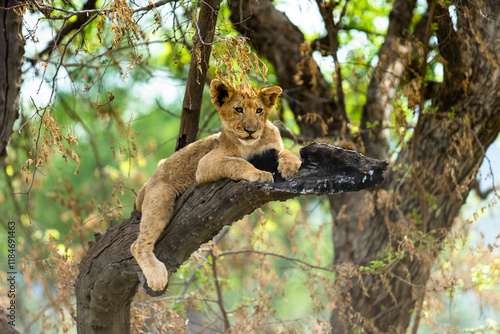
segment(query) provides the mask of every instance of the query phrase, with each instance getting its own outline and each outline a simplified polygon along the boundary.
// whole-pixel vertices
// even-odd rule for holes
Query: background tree
[[[438,255],[458,247],[449,233],[475,181],[481,161],[500,131],[498,18],[491,16],[500,9],[496,0],[475,2],[395,1],[391,4],[360,1],[310,2],[323,19],[325,35],[307,36],[269,1],[232,1],[221,7],[214,46],[214,66],[229,75],[247,75],[247,65],[258,64],[265,77],[265,70],[241,39],[232,38],[231,24],[246,38],[269,68],[269,82],[284,87],[284,100],[276,118],[282,125],[283,134],[301,143],[316,139],[355,149],[372,157],[391,160],[392,166],[386,183],[375,191],[329,196],[328,202],[305,199],[289,202],[287,212],[296,217],[294,225],[280,215],[284,207],[272,204],[271,211],[231,227],[231,241],[205,247],[180,270],[168,296],[154,300],[140,293],[132,304],[132,330],[183,328],[187,317],[192,328],[223,329],[228,323],[234,331],[296,330],[346,332],[357,330],[372,332],[405,332],[413,315],[412,332],[417,332],[421,320],[433,307],[433,297],[427,291],[441,291],[454,295],[460,282],[498,291],[498,264],[494,260],[497,244],[492,243],[481,259],[491,265],[468,267],[469,278],[448,276],[445,266],[435,266]],[[103,10],[90,0],[81,9],[67,3],[42,4],[35,1],[25,4],[39,16],[39,25],[50,21],[54,32],[39,51],[30,49],[25,68],[25,84],[41,79],[34,84],[46,98],[24,99],[20,131],[6,161],[4,193],[18,193],[7,207],[15,211],[30,249],[19,246],[27,261],[21,264],[23,278],[58,287],[57,293],[45,289],[51,305],[62,305],[56,313],[58,327],[70,326],[76,312],[67,285],[73,284],[91,232],[100,231],[120,220],[123,204],[133,204],[133,191],[145,181],[160,158],[168,154],[162,145],[179,130],[168,106],[171,89],[155,95],[151,91],[165,75],[171,88],[185,77],[191,58],[190,28],[199,36],[198,4],[165,0],[141,5],[116,0]],[[311,300],[312,322],[303,317],[299,322],[272,312],[288,307],[269,290],[271,286],[291,300],[290,283],[272,277],[291,275],[290,263],[299,263],[310,296],[293,295],[297,300]],[[201,111],[201,131],[217,128],[213,110],[206,102]],[[37,24],[25,19],[25,39],[37,42]],[[331,212],[332,223],[316,226],[313,211]],[[56,326],[44,309],[34,313],[45,317],[44,330]],[[59,176],[58,170],[69,167],[81,176]],[[240,286],[253,286],[254,297],[247,297]],[[333,243],[322,242],[326,230],[331,228]],[[253,254],[243,265],[236,257],[240,253]],[[445,277],[441,282],[431,279],[432,269]],[[485,206],[496,205],[498,196],[493,184],[494,197]],[[387,30],[374,24],[387,17]],[[351,46],[354,39],[366,41],[362,47]],[[134,83],[132,91],[115,80]],[[196,276],[207,284],[193,288]],[[143,112],[154,97],[153,112]],[[40,214],[43,207],[52,207],[51,213]],[[333,266],[327,267],[328,253],[333,257]],[[52,155],[56,150],[68,165]],[[27,161],[22,174],[18,161]],[[197,321],[213,322],[197,328]],[[258,273],[249,281],[251,267]],[[44,274],[43,268],[51,270],[52,276]],[[269,267],[270,258],[280,259]],[[28,331],[33,323],[26,319]],[[233,257],[235,262],[220,262]],[[316,238],[319,245],[309,245]]]
[[[389,151],[389,130],[399,87],[406,87],[410,106],[417,120],[411,136],[400,149],[394,166],[405,166],[389,176],[386,186],[370,196],[359,194],[330,198],[332,212],[335,217],[340,212],[351,219],[335,219],[334,245],[335,263],[369,264],[387,249],[398,250],[406,255],[381,273],[376,272],[360,281],[357,276],[339,275],[336,279],[336,301],[342,306],[335,309],[332,315],[333,333],[340,333],[359,326],[371,331],[402,332],[408,327],[412,313],[407,310],[420,309],[430,271],[440,248],[440,241],[445,239],[469,191],[487,147],[496,139],[500,128],[498,97],[499,81],[494,73],[498,73],[498,47],[494,41],[497,37],[498,19],[482,20],[481,9],[491,13],[499,9],[498,3],[485,1],[480,4],[456,3],[456,12],[452,14],[449,7],[429,0],[428,8],[416,25],[412,27],[415,1],[395,1],[389,17],[389,26],[378,55],[379,61],[370,79],[360,125],[361,141],[367,155],[380,158],[388,157]],[[276,68],[283,68],[283,54],[279,51],[288,50],[288,69],[277,70],[277,76],[286,89],[297,85],[296,77],[298,65],[303,59],[298,48],[292,48],[305,39],[282,14],[275,10],[271,2],[257,4],[231,2],[232,22],[244,22],[237,26],[240,32],[248,36],[257,49],[271,61]],[[336,59],[338,32],[349,3],[339,8],[340,18],[334,23],[331,11],[341,3],[316,1],[324,19],[332,56]],[[426,78],[428,63],[421,58],[428,59],[431,46],[437,49],[444,66],[443,80],[434,96],[426,96],[427,88],[435,83]],[[337,93],[337,105],[328,97],[329,104],[321,103],[324,108],[307,108],[317,111],[330,106],[330,111],[320,112],[320,119],[331,119],[333,115],[345,113],[342,93]],[[300,91],[317,90],[318,82],[324,82],[323,77],[317,74],[313,85],[298,86]],[[319,99],[303,97],[299,100],[303,106],[315,105]],[[360,212],[366,212],[358,222],[358,227],[351,220]],[[272,27],[287,34],[265,34]],[[337,75],[337,87],[342,87],[342,75]],[[291,105],[296,117],[304,113]],[[437,45],[431,45],[430,36],[437,38]],[[316,64],[309,62],[309,69],[315,70]],[[412,52],[420,55],[419,59],[412,59]],[[493,80],[485,79],[492,73]],[[431,246],[425,238],[433,240]],[[283,25],[277,28],[276,21]],[[370,286],[379,286],[371,291]]]
[[[0,61],[2,65],[0,68],[0,153],[0,167],[3,167],[3,162],[7,153],[7,148],[13,128],[13,124],[18,117],[19,111],[19,98],[21,82],[21,70],[22,60],[24,52],[22,35],[21,31],[22,27],[22,18],[17,1],[4,0],[1,6],[11,10],[3,10],[0,19],[0,25],[2,32],[0,39]]]

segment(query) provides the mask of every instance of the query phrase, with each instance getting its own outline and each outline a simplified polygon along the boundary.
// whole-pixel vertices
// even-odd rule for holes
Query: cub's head
[[[245,145],[251,145],[259,139],[262,133],[271,110],[282,91],[281,87],[276,86],[264,88],[260,90],[247,85],[243,85],[236,87],[230,82],[224,79],[215,79],[211,81],[210,90],[210,94],[214,105],[219,112],[224,131],[234,133],[239,141]]]

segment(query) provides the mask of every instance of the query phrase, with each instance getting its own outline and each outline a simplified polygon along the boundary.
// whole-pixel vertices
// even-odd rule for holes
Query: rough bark
[[[3,307],[0,306],[0,332],[3,334],[19,334],[19,331],[18,331],[11,325],[8,323],[13,320],[11,320],[8,315],[5,311]]]
[[[347,132],[348,118],[344,110],[339,107],[316,63],[307,49],[301,47],[305,40],[299,29],[290,22],[286,15],[274,8],[272,1],[268,0],[230,1],[231,19],[237,30],[243,35],[249,38],[251,43],[261,55],[267,58],[274,67],[280,85],[284,91],[283,95],[296,115],[298,123],[304,136],[313,138],[324,135],[339,136]]]
[[[366,293],[357,280],[340,280],[335,284],[343,307],[335,309],[332,315],[333,333],[347,333],[353,328],[360,326],[371,332],[404,333],[409,325],[413,310],[418,309],[424,298],[430,271],[439,252],[439,243],[446,237],[466,198],[488,146],[497,138],[500,128],[500,64],[499,57],[500,45],[495,42],[499,37],[500,21],[495,18],[486,18],[480,13],[494,13],[500,11],[500,4],[493,0],[474,4],[468,3],[456,9],[462,26],[458,36],[452,27],[447,9],[440,9],[436,17],[440,25],[438,35],[441,54],[446,60],[444,81],[432,107],[438,113],[421,113],[418,125],[418,137],[414,137],[399,155],[394,166],[410,166],[411,170],[400,168],[397,172],[390,174],[384,188],[395,193],[389,202],[384,198],[389,192],[378,192],[355,203],[344,197],[340,200],[348,204],[342,215],[351,216],[357,210],[372,206],[372,217],[359,226],[353,221],[336,219],[335,252],[337,265],[344,263],[356,263],[367,264],[371,260],[381,259],[375,254],[382,254],[387,247],[394,249],[405,245],[408,240],[419,240],[414,236],[420,231],[437,241],[431,246],[420,240],[415,243],[412,257],[407,247],[407,256],[390,268],[386,275],[387,281],[383,284],[377,275],[367,276],[363,283],[367,286],[379,286],[376,290]],[[426,246],[424,250],[417,249],[419,244]],[[386,201],[386,205],[374,205]],[[420,219],[412,219],[416,214]]]
[[[208,0],[201,2],[201,7],[199,16],[196,21],[196,26],[197,32],[193,38],[193,48],[191,52],[191,60],[186,84],[186,88],[182,110],[180,127],[176,147],[176,151],[195,141],[198,133],[200,115],[202,103],[203,92],[208,69],[211,50],[220,6],[221,0]]]
[[[456,2],[458,17],[456,31],[447,9],[435,3],[435,16],[430,12],[424,15],[412,38],[425,46],[428,41],[429,21],[438,23],[439,50],[445,61],[444,81],[441,85],[430,109],[440,111],[436,113],[421,112],[415,133],[417,134],[400,154],[394,166],[410,166],[412,170],[400,168],[390,175],[390,182],[377,192],[352,193],[330,196],[334,225],[335,264],[369,264],[371,260],[378,260],[386,248],[397,247],[406,240],[405,235],[419,231],[441,240],[446,236],[467,196],[470,183],[474,178],[487,148],[498,135],[500,127],[499,96],[499,20],[491,14],[499,11],[500,4],[494,0],[478,2]],[[366,276],[365,286],[379,287],[367,293],[356,279],[338,278],[335,288],[338,293],[331,321],[334,333],[346,333],[360,326],[371,332],[404,332],[408,326],[413,310],[420,305],[432,265],[440,247],[431,248],[406,257],[390,268],[385,284],[378,275]],[[406,74],[408,62],[411,58],[409,25],[412,20],[415,1],[395,0],[386,40],[379,54],[379,63],[372,76],[363,117],[363,140],[368,155],[382,159],[388,153],[388,130],[384,130],[390,118],[398,87]],[[293,82],[300,59],[299,45],[303,40],[300,33],[283,14],[278,12],[266,1],[259,1],[260,7],[253,2],[231,1],[232,19],[239,31],[249,37],[254,47],[274,65],[280,84],[284,86]],[[296,116],[303,115],[302,105],[323,111],[324,118],[339,112],[337,106],[330,103],[328,110],[317,107],[317,101],[329,100],[331,94],[321,95],[323,91],[316,90],[317,95],[305,94],[300,96],[301,104],[289,103]],[[302,133],[308,137],[322,136],[321,130],[299,121]],[[411,220],[414,212],[421,216],[420,221]],[[427,202],[430,197],[437,208]],[[367,129],[370,123],[377,127]],[[429,0],[429,10],[434,5]],[[320,77],[315,82],[322,82]]]
[[[211,183],[194,185],[177,200],[174,216],[155,246],[155,254],[166,266],[169,273],[175,272],[184,261],[204,243],[210,240],[225,226],[239,219],[269,201],[281,201],[304,194],[327,194],[345,191],[355,191],[375,186],[383,181],[383,173],[388,163],[367,158],[353,151],[347,151],[324,144],[312,144],[300,150],[303,160],[300,175],[292,180],[277,183],[261,184],[246,182],[236,182],[226,179]],[[128,333],[130,318],[129,311],[131,302],[141,281],[149,295],[157,295],[162,293],[155,292],[145,285],[143,275],[129,250],[138,233],[141,213],[134,211],[129,218],[103,232],[96,235],[96,242],[91,244],[85,257],[79,265],[80,271],[76,286],[77,308],[77,327],[79,333]],[[277,154],[263,156],[262,160],[252,161],[258,167],[277,174]]]
[[[14,0],[1,0],[1,7],[6,8],[0,10],[0,168],[2,168],[4,160],[7,154],[7,148],[13,129],[13,125],[19,114],[19,106],[20,88],[22,80],[22,74],[21,69],[23,61],[24,49],[24,41],[22,37],[22,16],[15,13],[13,9],[7,9],[20,4]]]

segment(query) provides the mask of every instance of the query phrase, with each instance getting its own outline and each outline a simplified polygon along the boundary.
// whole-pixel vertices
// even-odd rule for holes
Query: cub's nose
[[[256,132],[257,128],[256,130],[256,127],[253,127],[249,128],[245,127],[244,130],[250,135],[251,135]]]

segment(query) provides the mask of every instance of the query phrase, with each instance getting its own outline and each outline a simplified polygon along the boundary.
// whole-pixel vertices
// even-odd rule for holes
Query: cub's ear
[[[235,91],[234,85],[226,79],[212,79],[210,86],[210,93],[213,105],[218,109],[232,97]]]
[[[261,99],[266,107],[271,108],[276,104],[278,98],[281,94],[282,93],[282,89],[278,86],[274,86],[270,87],[264,88],[260,90],[260,95]]]

